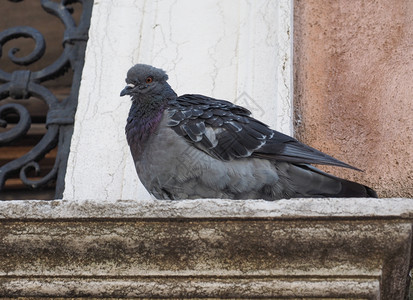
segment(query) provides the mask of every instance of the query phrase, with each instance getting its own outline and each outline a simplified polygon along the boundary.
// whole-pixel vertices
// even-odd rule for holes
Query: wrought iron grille
[[[24,184],[35,189],[47,184],[51,181],[56,181],[55,194],[56,199],[61,198],[64,188],[64,177],[66,170],[71,138],[73,130],[75,112],[77,107],[78,95],[90,22],[93,0],[63,0],[59,3],[51,0],[41,0],[39,4],[45,12],[58,18],[64,24],[64,34],[62,38],[63,49],[59,57],[45,67],[36,71],[30,70],[28,66],[39,60],[45,52],[46,48],[45,40],[41,32],[30,26],[20,26],[9,28],[0,32],[0,59],[5,44],[11,40],[21,38],[28,38],[33,40],[35,45],[33,50],[28,54],[23,56],[16,55],[21,49],[12,47],[8,53],[8,58],[13,64],[17,65],[16,69],[9,72],[0,67],[0,126],[7,129],[0,131],[0,151],[26,135],[31,126],[32,120],[28,109],[18,102],[22,99],[36,98],[42,100],[47,106],[47,112],[45,122],[46,131],[38,143],[25,154],[0,166],[0,192],[4,189],[7,179],[17,174]],[[71,68],[73,76],[69,94],[66,98],[59,100],[44,83],[62,76]],[[40,171],[39,161],[53,149],[56,153],[56,158],[50,172],[34,179],[29,176],[29,172]],[[74,3],[80,3],[82,11],[77,25],[72,15]],[[8,0],[12,2],[20,2],[23,0]],[[27,66],[26,70],[18,66]],[[3,101],[10,98],[15,101]]]

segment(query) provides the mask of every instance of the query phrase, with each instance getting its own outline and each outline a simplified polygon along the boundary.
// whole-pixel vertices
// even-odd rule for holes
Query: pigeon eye
[[[148,84],[153,82],[153,77],[150,76],[146,78],[145,82],[148,83]]]

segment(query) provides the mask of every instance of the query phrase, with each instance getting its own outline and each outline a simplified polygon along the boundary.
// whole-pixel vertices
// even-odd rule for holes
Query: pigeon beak
[[[121,92],[120,95],[121,97],[127,95],[131,94],[129,92],[132,88],[132,87],[127,85]]]

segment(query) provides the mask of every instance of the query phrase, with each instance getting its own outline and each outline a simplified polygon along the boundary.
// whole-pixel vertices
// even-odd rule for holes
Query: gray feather
[[[132,105],[126,128],[127,137],[138,175],[145,187],[158,199],[228,198],[233,199],[262,199],[271,200],[296,197],[377,197],[376,193],[368,187],[327,174],[308,164],[325,164],[357,169],[315,149],[301,143],[293,138],[273,130],[263,123],[253,118],[249,110],[226,101],[195,94],[178,97],[166,81],[168,77],[165,72],[150,66],[137,64],[129,70],[126,81],[129,85],[120,94],[132,96]]]

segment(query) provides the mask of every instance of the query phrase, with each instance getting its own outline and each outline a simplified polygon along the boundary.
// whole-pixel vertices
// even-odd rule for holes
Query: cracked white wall
[[[135,63],[147,63],[166,70],[170,78],[169,82],[178,94],[197,93],[231,101],[249,108],[255,117],[265,122],[276,129],[292,135],[292,40],[292,0],[204,0],[200,1],[186,0],[157,0],[153,1],[135,0],[95,0],[79,97],[79,101],[67,171],[64,198],[73,200],[96,199],[144,199],[150,197],[138,180],[125,138],[124,128],[130,103],[129,99],[119,97],[120,90],[124,87],[126,72]]]

